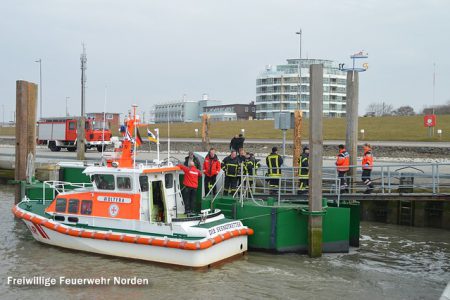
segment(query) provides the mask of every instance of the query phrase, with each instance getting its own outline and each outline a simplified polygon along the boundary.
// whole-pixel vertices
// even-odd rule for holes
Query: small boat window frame
[[[116,186],[116,180],[114,174],[96,174],[92,175],[91,180],[94,184],[96,188],[96,189],[101,190],[111,191],[115,190]],[[107,176],[110,179],[112,176],[112,181],[110,180],[103,180],[100,182],[101,179],[106,179]]]
[[[93,201],[91,200],[82,200],[81,203],[80,210],[80,214],[85,215],[92,215]]]
[[[164,181],[165,187],[166,189],[170,189],[174,187],[174,174],[172,173],[166,173],[165,176],[164,180],[165,182]]]
[[[139,183],[140,191],[143,192],[148,192],[149,190],[149,184],[148,182],[149,180],[147,175],[140,175],[139,178]]]
[[[61,213],[65,213],[67,208],[67,199],[65,198],[57,198],[55,204],[55,212]],[[64,206],[64,209],[62,209],[62,206]]]
[[[69,199],[68,203],[67,212],[71,214],[77,214],[79,213],[79,209],[80,203],[79,199]],[[73,206],[74,202],[76,204]]]
[[[133,190],[133,181],[131,176],[121,175],[116,175],[116,184],[117,190],[124,191],[129,191]],[[129,180],[128,185],[129,183],[129,187],[125,187],[125,188],[120,187],[119,183],[119,179],[123,179],[121,178],[127,179]],[[126,180],[125,182],[124,180],[123,184],[127,184]]]

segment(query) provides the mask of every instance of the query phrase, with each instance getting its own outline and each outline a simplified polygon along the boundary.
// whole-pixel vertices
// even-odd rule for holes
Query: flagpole
[[[168,118],[167,122],[168,128],[168,148],[167,161],[167,165],[169,165],[170,157],[170,117],[169,104],[168,107]]]
[[[136,109],[137,105],[133,105],[133,109],[134,117],[133,115],[134,120],[133,125],[134,123],[134,150],[133,161],[134,169],[136,166],[136,154],[137,146],[136,148],[137,140],[137,132],[136,115]]]
[[[105,141],[105,134],[106,116],[106,112],[107,94],[107,87],[105,83],[105,93],[104,97],[103,118],[102,135],[102,152],[101,157],[102,155],[102,162],[104,157]]]
[[[156,128],[155,130],[157,134],[157,161],[159,165],[160,156],[160,152],[159,148],[160,144],[159,139],[159,128]]]

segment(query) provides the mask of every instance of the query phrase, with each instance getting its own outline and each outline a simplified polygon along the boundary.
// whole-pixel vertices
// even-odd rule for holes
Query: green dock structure
[[[307,202],[282,202],[279,206],[274,199],[260,200],[245,200],[242,204],[238,199],[231,197],[218,197],[214,199],[212,207],[221,210],[227,218],[240,220],[247,226],[254,229],[254,235],[249,237],[249,249],[281,253],[293,252],[308,253],[308,219],[310,215]],[[360,228],[359,215],[360,210],[359,203],[343,204],[337,207],[323,198],[324,209],[321,214],[323,218],[322,253],[348,253],[351,246],[357,247],[359,243]],[[202,200],[202,209],[211,208],[212,198],[207,198]]]

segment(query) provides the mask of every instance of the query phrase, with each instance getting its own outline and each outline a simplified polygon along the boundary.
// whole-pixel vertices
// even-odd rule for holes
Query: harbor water
[[[163,266],[147,262],[91,254],[47,246],[35,241],[22,221],[16,220],[11,213],[14,197],[13,187],[0,185],[0,299],[55,299],[62,298],[85,299],[171,299],[175,298],[190,299],[220,298],[225,299],[260,299],[264,298],[285,299],[438,299],[450,279],[450,232],[442,229],[420,228],[363,222],[361,230],[361,247],[353,249],[349,254],[328,254],[318,259],[310,259],[306,255],[292,254],[276,255],[251,251],[245,256],[215,268],[199,271]],[[83,285],[57,284],[53,286],[8,284],[8,278],[30,278],[35,277],[57,278],[61,277],[76,279],[101,278],[147,279],[148,283],[141,285],[102,284],[97,286]]]

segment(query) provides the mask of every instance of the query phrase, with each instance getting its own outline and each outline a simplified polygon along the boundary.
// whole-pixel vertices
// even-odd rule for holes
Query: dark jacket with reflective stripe
[[[283,158],[279,155],[276,153],[272,153],[266,157],[266,163],[268,167],[268,172],[269,176],[273,177],[277,177],[281,176],[281,171],[280,167],[282,166],[283,162]]]
[[[239,174],[239,161],[238,157],[234,158],[234,159],[229,156],[228,156],[224,158],[222,162],[222,168],[224,171],[226,176],[233,177],[237,177]]]
[[[299,168],[300,166],[299,172],[299,176],[302,177],[308,177],[309,173],[309,155],[303,153],[299,159]]]

